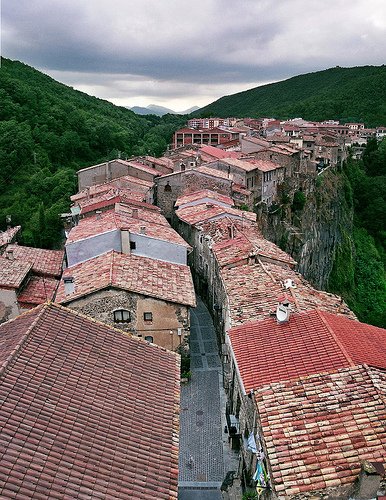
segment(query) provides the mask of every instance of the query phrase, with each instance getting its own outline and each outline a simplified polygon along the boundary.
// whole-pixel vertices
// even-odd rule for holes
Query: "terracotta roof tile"
[[[82,215],[91,211],[110,206],[113,206],[115,203],[120,202],[125,200],[136,201],[140,202],[144,201],[144,194],[140,192],[136,192],[125,188],[121,188],[119,189],[115,188],[108,191],[95,196],[89,199],[85,198],[81,199],[77,204],[81,209],[81,213]]]
[[[0,350],[1,372],[0,399],[7,402],[0,407],[2,427],[1,437],[0,496],[4,498],[86,498],[153,498],[166,499],[177,498],[178,456],[179,359],[176,355],[159,347],[131,337],[65,308],[51,304],[39,307],[7,323],[0,325]]]
[[[31,263],[23,262],[16,260],[10,260],[0,255],[0,287],[7,288],[11,288],[18,289],[30,271],[31,271],[32,265]]]
[[[201,166],[191,170],[186,171],[186,173],[193,172],[199,172],[206,175],[210,175],[210,176],[219,178],[231,180],[233,179],[233,175],[216,169],[217,168],[210,168],[210,166],[202,165]]]
[[[171,242],[188,248],[189,246],[185,241],[169,224],[163,215],[159,213],[158,209],[154,210],[150,210],[144,207],[138,207],[132,206],[128,207],[123,204],[116,204],[114,209],[108,210],[99,215],[95,214],[86,218],[80,220],[78,225],[71,229],[66,243],[70,243],[110,231],[119,229],[126,230],[136,234],[142,234],[143,230],[145,231],[147,236],[157,239]]]
[[[241,154],[236,152],[225,151],[216,147],[208,145],[204,145],[199,148],[199,153],[202,155],[206,155],[216,159],[229,158],[237,158]]]
[[[22,226],[17,226],[8,229],[2,232],[0,230],[0,247],[12,242],[20,230]]]
[[[355,319],[353,314],[338,296],[314,289],[304,278],[301,274],[291,269],[268,262],[257,261],[239,266],[221,269],[221,275],[229,300],[231,325],[236,326],[246,322],[265,318],[276,310],[277,298],[286,290],[284,282],[290,279],[296,288],[291,288],[287,291],[294,297],[293,311],[300,312],[318,308],[329,312],[345,314]]]
[[[176,200],[175,205],[178,207],[196,201],[202,200],[208,198],[215,203],[217,201],[221,202],[221,203],[229,205],[231,208],[234,204],[233,199],[227,196],[217,192],[206,189],[198,191],[196,191],[188,194],[184,194]]]
[[[282,381],[322,372],[330,371],[360,363],[373,364],[386,370],[386,357],[381,354],[386,352],[386,330],[361,323],[348,318],[315,310],[297,314],[292,314],[288,322],[279,324],[275,317],[259,321],[249,322],[229,330],[229,336],[246,391],[269,383]],[[375,358],[372,353],[378,348],[379,358]],[[372,345],[377,346],[372,348],[370,354],[365,348]]]
[[[21,294],[18,295],[17,300],[21,307],[29,307],[44,303],[53,300],[55,292],[59,284],[59,280],[54,278],[49,277],[37,276],[32,276],[29,281],[27,285],[23,290]]]
[[[132,176],[123,176],[102,184],[90,186],[90,187],[83,190],[70,197],[71,201],[76,202],[83,199],[89,199],[102,193],[106,193],[112,189],[120,188],[128,189],[135,192],[142,192],[146,195],[151,189],[154,185],[154,183],[150,181],[146,181]]]
[[[49,250],[18,245],[11,244],[7,246],[6,252],[12,251],[13,255],[13,258],[19,262],[28,263],[32,263],[32,271],[38,274],[58,277],[61,275],[64,256],[64,250]]]
[[[255,395],[269,460],[272,465],[272,475],[276,489],[290,495],[300,492],[315,491],[333,486],[339,486],[354,482],[359,472],[361,460],[386,461],[386,429],[384,423],[384,417],[386,413],[386,377],[384,372],[364,366],[356,366],[341,369],[332,373],[314,375],[296,380],[272,384],[257,389]]]
[[[73,277],[75,282],[75,292],[69,295],[65,295],[63,282],[61,280],[55,302],[66,303],[83,296],[108,287],[114,287],[176,303],[195,306],[195,299],[194,288],[189,267],[188,266],[132,255],[122,254],[112,251],[66,269],[62,277]]]
[[[255,226],[251,225],[247,230],[241,228],[234,230],[236,234],[234,238],[224,240],[213,245],[212,249],[218,262],[221,267],[234,265],[240,262],[248,263],[248,259],[256,256],[260,258],[272,259],[278,262],[292,266],[296,264],[292,257],[278,247],[273,243],[265,239]]]
[[[210,203],[203,204],[190,206],[176,210],[175,215],[181,220],[191,225],[195,225],[212,219],[212,220],[226,217],[238,219],[243,219],[251,221],[256,221],[256,214],[252,212],[243,211],[236,209],[214,205]]]

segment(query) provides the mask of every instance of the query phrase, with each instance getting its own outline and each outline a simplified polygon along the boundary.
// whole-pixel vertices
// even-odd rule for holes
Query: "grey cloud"
[[[384,63],[386,48],[386,3],[382,0],[327,0],[320,2],[305,0],[240,0],[236,2],[225,0],[168,0],[167,4],[158,0],[28,0],[2,0],[2,47],[4,56],[21,60],[51,74],[60,75],[71,80],[60,80],[75,86],[85,87],[92,93],[103,92],[103,98],[121,99],[124,91],[140,92],[141,84],[135,86],[134,82],[145,82],[141,96],[146,92],[160,99],[191,92],[193,105],[195,94],[204,93],[210,99],[218,97],[217,92],[226,88],[252,87],[261,82],[277,81],[294,75],[338,65],[345,66]]]

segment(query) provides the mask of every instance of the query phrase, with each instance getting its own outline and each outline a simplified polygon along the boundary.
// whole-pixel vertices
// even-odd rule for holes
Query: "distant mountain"
[[[142,107],[136,106],[129,108],[130,110],[139,115],[147,115],[151,114],[159,116],[162,116],[166,114],[175,114],[184,115],[189,114],[200,109],[199,107],[195,106],[184,111],[174,111],[168,108],[161,106],[151,104],[146,107]]]
[[[338,67],[294,77],[281,82],[266,85],[224,97],[198,110],[194,114],[201,117],[212,116],[260,117],[265,116],[283,119],[298,117],[311,120],[338,119],[344,122],[353,121],[364,122],[368,126],[386,125],[386,65],[346,68]]]

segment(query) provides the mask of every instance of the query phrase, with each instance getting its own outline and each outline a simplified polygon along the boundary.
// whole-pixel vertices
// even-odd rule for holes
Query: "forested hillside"
[[[184,122],[184,117],[168,115],[162,118],[152,115],[141,117],[126,109],[77,91],[56,81],[23,63],[2,58],[0,73],[0,229],[4,229],[7,215],[12,216],[12,225],[22,224],[22,243],[49,248],[59,244],[61,224],[58,214],[69,211],[69,197],[76,189],[75,173],[79,168],[119,156],[124,157],[147,154],[159,155],[165,150],[174,130]]]
[[[362,160],[358,161],[349,159],[345,167],[345,173],[350,181],[354,209],[353,258],[351,259],[344,249],[336,264],[331,280],[332,287],[344,295],[360,320],[386,328],[386,179],[386,138],[379,144],[375,139],[369,141]]]
[[[294,77],[284,81],[255,88],[222,98],[194,113],[195,116],[217,116],[256,117],[267,116],[282,119],[301,117],[305,119],[321,121],[327,119],[335,119],[344,122],[355,121],[363,122],[369,127],[375,127],[381,125],[386,125],[386,65],[378,66],[370,66],[347,68],[336,67],[326,70]]]

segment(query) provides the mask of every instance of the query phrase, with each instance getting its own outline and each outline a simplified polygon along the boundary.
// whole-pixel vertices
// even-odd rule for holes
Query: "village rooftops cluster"
[[[2,428],[0,439],[1,446],[0,493],[1,498],[94,498],[98,497],[143,499],[153,497],[166,500],[177,499],[179,410],[179,358],[174,353],[130,336],[58,305],[51,304],[38,307],[0,326],[1,399],[4,403],[0,409]]]

